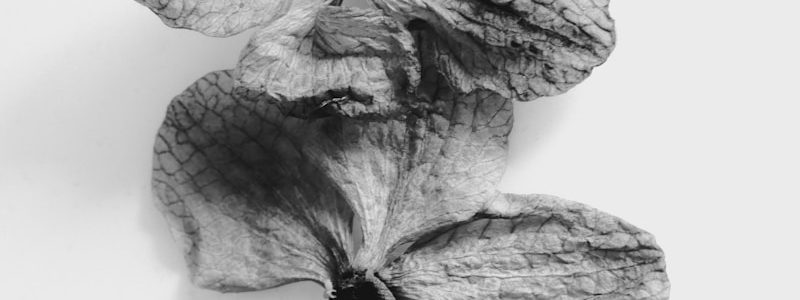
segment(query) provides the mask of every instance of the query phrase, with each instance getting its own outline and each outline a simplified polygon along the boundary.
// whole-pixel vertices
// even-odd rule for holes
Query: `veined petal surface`
[[[182,243],[193,281],[203,287],[224,291],[258,290],[301,280],[312,280],[324,284],[348,266],[354,250],[350,235],[354,214],[338,189],[325,180],[318,167],[310,163],[298,139],[286,132],[295,132],[301,136],[306,127],[304,121],[284,117],[277,110],[257,102],[245,101],[233,95],[233,80],[229,71],[209,73],[173,100],[156,140],[154,151],[153,189],[175,235]]]
[[[171,27],[189,29],[197,31],[210,36],[223,37],[234,35],[256,26],[269,24],[273,20],[287,13],[295,2],[291,0],[135,0],[152,10],[167,25]]]
[[[614,47],[615,41],[614,23],[608,12],[608,0],[372,0],[375,4],[390,15],[407,23],[410,27],[423,28],[429,45],[419,44],[421,55],[435,57],[439,69],[453,86],[464,92],[480,89],[492,90],[507,98],[524,101],[562,93],[579,83],[589,76],[593,68],[605,62]]]
[[[574,299],[641,300],[667,299],[670,286],[666,275],[663,253],[651,235],[617,218],[580,204],[544,195],[506,195],[490,203],[485,210],[468,221],[444,227],[417,242],[412,248],[391,266],[381,272],[381,276],[397,299],[414,300],[516,299],[547,299],[570,300]]]
[[[250,98],[268,99],[290,107],[293,114],[304,116],[327,104],[330,111],[352,117],[367,115],[384,115],[392,113],[409,100],[407,94],[415,89],[420,79],[420,69],[411,35],[402,24],[376,10],[329,6],[323,3],[307,6],[293,11],[270,26],[258,31],[242,53],[237,69],[237,85],[241,93]]]

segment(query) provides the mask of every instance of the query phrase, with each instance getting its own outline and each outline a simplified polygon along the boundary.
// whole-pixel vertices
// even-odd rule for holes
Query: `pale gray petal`
[[[158,135],[154,149],[153,189],[177,239],[181,240],[193,281],[203,287],[224,291],[238,291],[263,289],[301,280],[312,280],[324,284],[347,266],[354,251],[350,234],[354,215],[337,188],[326,181],[317,166],[310,164],[296,138],[284,132],[302,132],[303,121],[283,117],[277,110],[256,102],[246,101],[232,95],[233,81],[228,70],[206,75],[173,100]]]
[[[379,275],[397,299],[412,300],[520,299],[563,300],[584,299],[603,300],[655,300],[668,299],[670,285],[666,275],[664,257],[653,236],[617,218],[580,204],[549,196],[537,195],[507,195],[493,202],[482,212],[469,221],[444,227],[416,243],[407,253]]]
[[[272,20],[283,15],[289,11],[293,4],[293,0],[135,0],[141,4],[149,8],[160,17],[165,24],[171,27],[195,30],[210,36],[223,37],[234,35],[248,29],[256,26],[269,24]]]
[[[242,53],[237,69],[237,85],[248,98],[265,98],[291,106],[294,115],[307,115],[326,104],[336,105],[338,114],[350,116],[388,114],[398,109],[407,99],[406,94],[419,84],[419,67],[412,37],[402,24],[384,15],[381,11],[329,6],[321,4],[294,10],[268,27],[257,32]]]
[[[412,28],[423,33],[424,40],[417,44],[423,56],[435,57],[437,66],[454,87],[466,92],[478,89],[487,89],[495,91],[505,97],[524,101],[562,93],[587,78],[594,67],[603,63],[613,50],[615,42],[614,23],[608,12],[608,0],[373,0],[377,5],[389,14],[405,22]]]

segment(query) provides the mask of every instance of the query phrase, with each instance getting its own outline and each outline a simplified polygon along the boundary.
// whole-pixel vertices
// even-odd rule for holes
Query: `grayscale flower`
[[[137,0],[156,12],[168,26],[193,29],[212,36],[228,36],[257,27],[235,70],[211,72],[173,100],[155,144],[153,188],[176,236],[181,240],[194,283],[200,286],[226,292],[264,289],[308,279],[327,287],[326,296],[341,299],[453,300],[470,299],[668,299],[669,288],[663,254],[651,235],[616,218],[580,204],[549,196],[504,194],[496,188],[504,170],[508,137],[512,124],[512,102],[562,93],[586,78],[612,52],[615,36],[606,0],[374,0],[374,9],[343,8],[332,2],[298,5],[286,0]]]

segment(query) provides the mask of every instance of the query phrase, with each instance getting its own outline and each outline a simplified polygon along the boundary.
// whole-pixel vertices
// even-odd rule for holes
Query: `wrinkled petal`
[[[399,118],[367,123],[360,138],[353,137],[334,143],[344,145],[347,152],[343,155],[331,155],[321,163],[350,201],[362,224],[363,244],[354,263],[357,268],[372,270],[379,268],[401,253],[422,234],[446,224],[467,219],[498,194],[495,188],[503,173],[505,166],[507,139],[512,123],[512,102],[491,92],[479,91],[468,94],[454,94],[442,87],[434,96],[433,109],[413,112]]]
[[[271,25],[256,33],[242,54],[237,71],[237,84],[248,98],[268,98],[280,102],[301,103],[292,112],[297,115],[305,115],[331,101],[337,106],[338,113],[351,116],[389,112],[395,110],[402,100],[399,96],[414,88],[419,83],[419,69],[412,37],[400,23],[376,10],[328,6],[323,3],[294,10]]]
[[[199,80],[171,103],[165,120],[158,134],[154,150],[153,188],[177,238],[182,242],[193,281],[203,287],[224,291],[258,290],[300,280],[313,280],[324,284],[341,271],[340,267],[348,265],[353,248],[350,235],[353,213],[336,187],[329,184],[316,166],[309,163],[298,140],[285,132],[303,132],[304,122],[281,116],[276,110],[232,96],[233,82],[229,71],[213,72]]]
[[[419,44],[421,55],[435,57],[437,66],[454,87],[466,92],[482,88],[496,91],[503,96],[525,101],[545,96],[563,93],[589,76],[592,68],[604,62],[612,51],[615,43],[614,22],[608,14],[608,0],[373,0],[377,5],[389,14],[408,23],[410,28],[425,32],[425,40]]]
[[[302,147],[315,155],[308,156],[341,191],[359,218],[364,243],[352,265],[358,270],[375,270],[398,255],[422,233],[442,225],[468,218],[497,194],[495,187],[504,170],[507,136],[511,128],[511,102],[494,92],[478,88],[468,94],[452,90],[426,56],[418,63],[408,48],[414,37],[379,12],[346,8],[327,7],[321,10],[310,9],[294,11],[257,35],[244,52],[237,73],[237,82],[242,97],[256,101],[272,99],[290,115],[310,120],[330,118],[336,122],[318,130],[326,132]],[[397,91],[413,86],[416,77],[423,78],[413,94]],[[356,100],[339,100],[351,96]],[[421,74],[411,76],[418,68]],[[389,31],[388,35],[374,35]],[[373,97],[365,102],[364,96]]]
[[[186,215],[185,210],[197,206],[209,213],[224,208],[223,215],[232,215],[226,220],[253,232],[282,232],[276,228],[314,227],[310,229],[291,229],[311,231],[306,238],[297,240],[299,251],[309,251],[322,259],[314,264],[330,269],[330,265],[351,266],[358,270],[375,270],[400,253],[422,234],[443,225],[467,219],[498,194],[494,188],[503,173],[508,135],[511,128],[511,103],[490,92],[475,92],[467,95],[450,93],[447,89],[438,90],[431,108],[386,118],[356,119],[336,115],[311,119],[286,116],[266,102],[230,95],[232,82],[227,72],[217,72],[203,79],[178,98],[172,106],[156,146],[156,189],[164,203],[178,203],[176,215]],[[361,233],[354,235],[361,247],[353,261],[347,261],[354,253],[346,232],[351,210],[356,215]],[[337,257],[326,257],[318,244],[325,245],[329,242]],[[292,219],[263,230],[264,221],[287,218]],[[196,230],[194,225],[178,230],[191,233]],[[227,276],[242,277],[234,267]],[[308,219],[315,219],[321,224],[316,229]],[[282,256],[259,250],[262,255],[276,257]],[[342,200],[349,204],[349,209],[342,208]],[[223,262],[231,257],[217,256]],[[250,220],[263,220],[259,222],[242,223]]]
[[[663,253],[656,244],[653,236],[619,219],[580,204],[542,195],[507,195],[491,203],[483,213],[477,215],[470,221],[445,227],[417,243],[388,269],[382,271],[380,275],[397,299],[417,300],[504,299],[615,299],[667,299],[670,286],[666,275]]]
[[[165,24],[171,27],[195,30],[210,36],[223,37],[234,35],[250,28],[260,25],[264,25],[288,12],[293,2],[292,0],[135,0],[149,8],[160,17]]]
[[[311,119],[287,116],[267,102],[232,95],[233,81],[229,72],[215,72],[202,79],[173,101],[155,146],[154,187],[177,231],[186,241],[187,256],[196,282],[215,289],[258,289],[293,280],[310,279],[322,282],[344,272],[351,265],[358,270],[374,270],[387,262],[391,252],[398,254],[422,233],[446,224],[466,219],[496,196],[495,186],[503,172],[507,139],[511,124],[511,103],[490,92],[476,92],[468,95],[452,94],[445,89],[438,91],[431,108],[379,119],[355,119],[336,115]],[[363,244],[357,255],[349,234],[354,214],[362,234],[354,234],[358,244]]]

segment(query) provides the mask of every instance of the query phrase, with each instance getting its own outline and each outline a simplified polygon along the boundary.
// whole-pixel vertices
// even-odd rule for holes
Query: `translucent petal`
[[[663,253],[651,235],[619,219],[583,205],[549,196],[535,195],[506,195],[491,203],[485,210],[468,221],[443,227],[417,242],[408,252],[379,274],[397,299],[416,300],[509,299],[616,299],[667,299],[670,286],[666,275]]]
[[[511,125],[511,104],[488,91],[456,96],[445,89],[437,91],[430,109],[381,119],[355,119],[336,115],[310,119],[287,116],[267,102],[232,95],[233,81],[229,72],[215,72],[203,78],[173,101],[155,146],[154,188],[177,232],[186,242],[187,256],[195,278],[202,285],[224,290],[265,288],[289,281],[307,279],[323,282],[349,270],[375,270],[400,253],[424,232],[468,218],[498,194],[494,189],[503,171],[507,136]],[[356,242],[350,238],[355,215],[361,232],[353,234]],[[356,253],[355,245],[363,245]]]
[[[588,77],[594,67],[603,63],[611,53],[615,42],[614,23],[608,12],[608,1],[604,0],[374,0],[376,4],[387,13],[407,23],[412,28],[425,34],[424,43],[417,43],[423,56],[435,57],[438,68],[453,85],[466,93],[476,89],[488,89],[499,93],[505,97],[524,101],[562,93]]]
[[[328,6],[323,3],[295,10],[268,27],[257,32],[243,52],[237,70],[237,84],[242,94],[246,94],[248,98],[266,98],[290,106],[292,114],[306,116],[327,103],[330,111],[349,116],[387,114],[396,111],[407,99],[404,95],[419,83],[419,66],[411,35],[401,24],[380,11]]]
[[[204,287],[224,291],[258,290],[300,280],[313,280],[324,284],[337,274],[344,272],[340,268],[348,265],[353,250],[350,234],[354,214],[337,188],[330,183],[315,165],[309,163],[297,137],[285,132],[294,132],[302,136],[305,126],[302,121],[284,117],[275,109],[232,96],[233,82],[229,71],[219,71],[205,76],[173,100],[157,138],[154,150],[153,188],[177,238],[182,242],[194,283]]]
[[[265,25],[289,11],[294,1],[290,0],[135,0],[149,8],[160,17],[165,24],[171,27],[195,30],[210,36],[223,37],[234,35],[250,28],[261,25]]]

